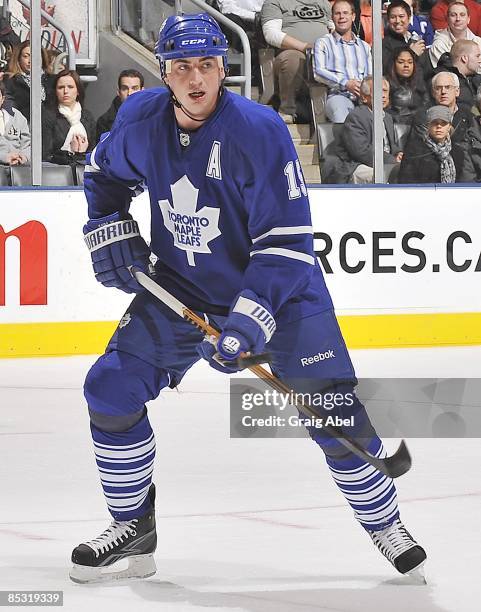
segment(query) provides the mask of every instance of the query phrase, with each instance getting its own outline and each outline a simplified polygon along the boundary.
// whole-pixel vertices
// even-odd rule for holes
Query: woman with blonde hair
[[[14,49],[8,65],[8,69],[4,78],[7,94],[7,100],[30,121],[30,94],[31,72],[31,64],[30,41],[26,40],[16,47]],[[52,85],[52,76],[47,73],[47,56],[45,51],[42,47],[41,101],[45,102]]]

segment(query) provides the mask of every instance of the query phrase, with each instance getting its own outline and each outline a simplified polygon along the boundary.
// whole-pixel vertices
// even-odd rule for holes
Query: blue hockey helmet
[[[227,59],[228,41],[217,23],[207,12],[198,14],[173,15],[167,18],[162,25],[159,32],[159,38],[155,47],[155,54],[160,63],[161,76],[165,76],[166,61],[185,57],[222,56],[224,68],[227,73]]]

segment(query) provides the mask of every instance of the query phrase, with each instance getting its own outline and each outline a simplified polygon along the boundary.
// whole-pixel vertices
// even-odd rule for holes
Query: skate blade
[[[105,567],[93,567],[74,564],[69,575],[72,581],[79,584],[91,584],[111,582],[115,581],[146,578],[155,574],[157,570],[154,558],[152,554],[148,555],[142,555],[127,557],[128,564],[127,568],[119,571],[115,571],[116,565],[120,564],[122,560],[111,566]]]
[[[427,581],[424,566],[425,562],[424,560],[421,564],[406,574],[411,579],[413,584],[426,585]]]

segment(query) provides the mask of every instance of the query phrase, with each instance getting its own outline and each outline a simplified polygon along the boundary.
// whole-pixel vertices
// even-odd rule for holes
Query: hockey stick
[[[410,469],[412,461],[406,443],[402,440],[400,446],[394,454],[388,457],[380,458],[374,456],[363,448],[355,439],[345,434],[337,427],[330,425],[323,425],[323,431],[335,438],[349,450],[387,476],[394,478],[401,476]],[[205,334],[208,339],[212,341],[220,337],[220,332],[209,324],[201,317],[188,308],[144,273],[131,267],[130,271],[139,284],[181,317],[194,325]],[[301,413],[312,418],[319,418],[320,415],[304,402],[299,400],[296,393],[275,376],[259,365],[251,365],[247,368],[261,379],[266,381],[272,388],[294,399],[293,404]],[[248,356],[241,356],[248,362]]]

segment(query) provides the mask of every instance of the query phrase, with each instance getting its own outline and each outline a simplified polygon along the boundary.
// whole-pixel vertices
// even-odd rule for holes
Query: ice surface
[[[318,446],[306,439],[229,439],[228,379],[199,363],[177,391],[168,391],[150,405],[150,417],[157,439],[156,483],[159,546],[156,553],[157,575],[147,580],[106,586],[77,586],[68,579],[71,549],[82,540],[93,538],[109,524],[91,448],[87,417],[81,384],[93,357],[0,361],[0,483],[0,589],[64,590],[64,610],[187,612],[192,611],[299,612],[303,611],[356,612],[385,611],[398,612],[477,612],[481,607],[481,535],[479,524],[481,493],[480,476],[481,445],[478,439],[408,440],[415,461],[411,472],[397,481],[402,517],[407,527],[428,551],[427,586],[412,585],[385,561],[356,522],[331,479]],[[359,376],[481,377],[481,347],[440,349],[357,351],[352,352]],[[389,440],[386,445],[392,451],[397,441]]]

